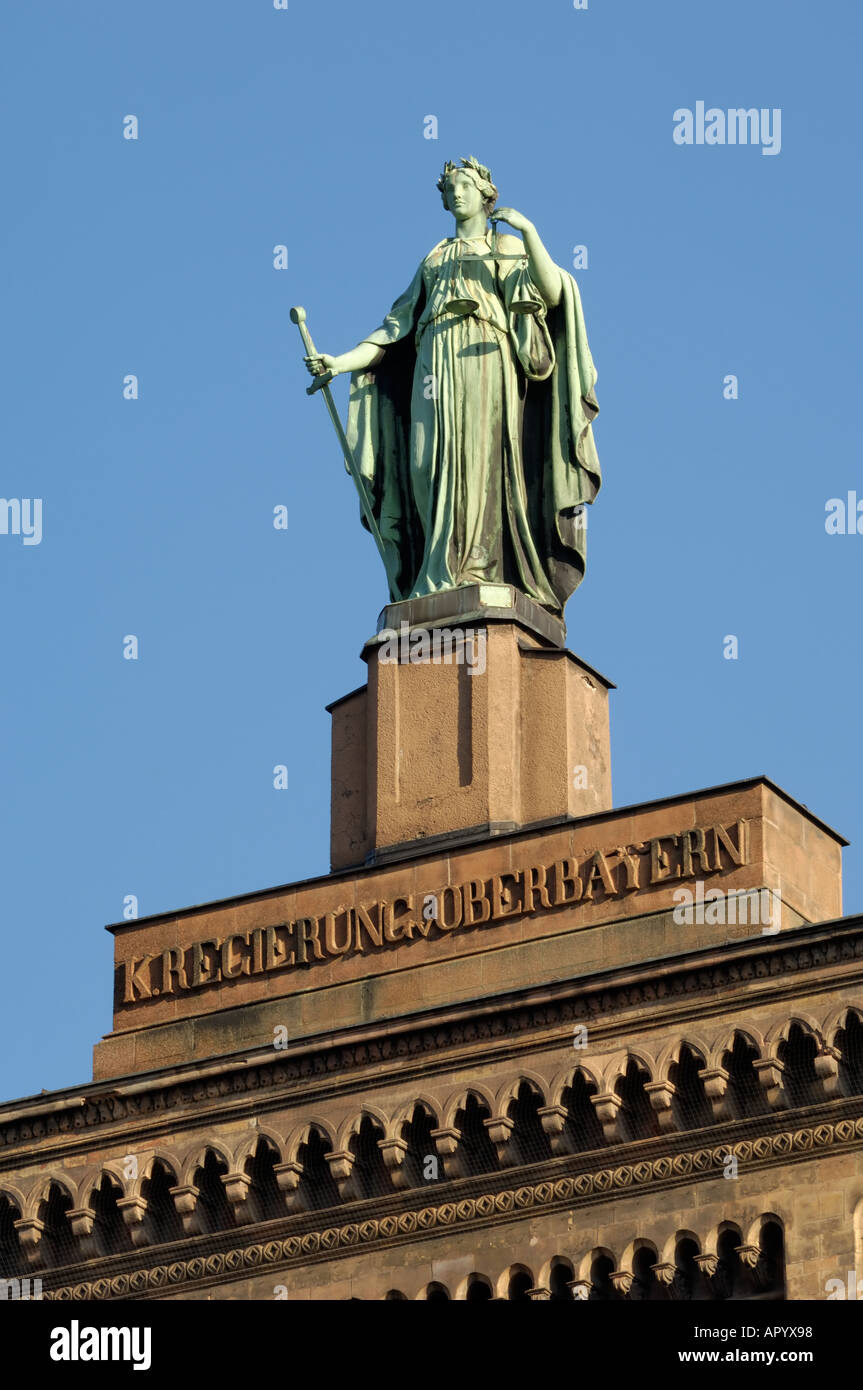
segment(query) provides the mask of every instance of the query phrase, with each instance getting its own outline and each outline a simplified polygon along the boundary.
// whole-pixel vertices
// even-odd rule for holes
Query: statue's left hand
[[[529,219],[513,208],[507,207],[497,207],[490,216],[490,220],[494,222],[501,221],[506,223],[519,232],[524,232],[532,225]]]

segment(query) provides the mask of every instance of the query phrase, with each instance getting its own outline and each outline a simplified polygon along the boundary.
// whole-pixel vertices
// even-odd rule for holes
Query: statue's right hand
[[[336,372],[335,365],[335,357],[328,354],[318,354],[311,356],[306,356],[304,359],[305,364],[311,375],[315,377],[321,375],[326,371],[331,371]]]

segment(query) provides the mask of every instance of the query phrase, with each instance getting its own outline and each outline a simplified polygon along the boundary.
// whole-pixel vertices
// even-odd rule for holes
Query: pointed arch
[[[360,1110],[354,1112],[343,1121],[338,1130],[336,1147],[339,1152],[349,1147],[351,1139],[359,1133],[364,1119],[368,1118],[376,1128],[381,1131],[380,1137],[384,1139],[388,1130],[388,1118],[384,1111],[377,1106],[364,1101]]]
[[[304,1119],[296,1124],[289,1132],[284,1144],[285,1162],[297,1162],[300,1149],[309,1142],[310,1133],[314,1130],[320,1135],[329,1149],[334,1151],[337,1147],[336,1131],[331,1122],[316,1115]]]
[[[268,1125],[259,1123],[256,1128],[243,1135],[234,1151],[233,1171],[242,1171],[245,1165],[254,1155],[260,1142],[264,1141],[276,1155],[276,1161],[280,1163],[283,1159],[284,1140],[275,1129]]]
[[[52,1170],[40,1176],[26,1199],[26,1210],[22,1212],[22,1216],[28,1219],[37,1219],[39,1215],[39,1207],[48,1200],[50,1190],[52,1186],[57,1187],[70,1201],[73,1209],[78,1205],[77,1196],[77,1188],[68,1175],[61,1170]]]
[[[656,1079],[656,1062],[654,1056],[642,1047],[627,1047],[616,1052],[606,1063],[602,1073],[602,1090],[613,1092],[619,1082],[625,1075],[631,1063],[634,1062],[640,1071],[646,1073],[647,1082]]]
[[[784,1020],[775,1022],[768,1030],[765,1036],[765,1056],[773,1060],[778,1059],[779,1046],[783,1043],[787,1043],[792,1029],[796,1025],[804,1036],[812,1036],[819,1051],[823,1045],[824,1039],[819,1025],[814,1016],[808,1013],[798,1012],[789,1016]]]
[[[724,1058],[733,1051],[736,1038],[740,1037],[745,1045],[754,1052],[757,1059],[766,1057],[764,1034],[749,1024],[741,1025],[736,1023],[721,1031],[710,1050],[708,1065],[711,1069],[720,1068],[724,1065]]]
[[[687,1046],[700,1061],[700,1067],[705,1068],[708,1064],[708,1058],[710,1050],[704,1040],[688,1035],[677,1037],[664,1046],[657,1055],[656,1064],[656,1073],[652,1079],[658,1081],[669,1081],[672,1067],[679,1064],[681,1051]]]
[[[418,1106],[433,1120],[433,1128],[440,1128],[440,1104],[424,1093],[419,1095],[400,1106],[394,1113],[390,1123],[389,1130],[386,1134],[386,1138],[401,1138],[403,1129],[413,1121]]]
[[[194,1177],[197,1171],[204,1166],[208,1153],[212,1153],[218,1162],[224,1164],[229,1173],[232,1169],[232,1155],[230,1150],[220,1138],[198,1139],[192,1148],[188,1150],[182,1166],[181,1186],[194,1185]]]
[[[555,1073],[548,1089],[548,1105],[559,1105],[564,1103],[563,1098],[565,1092],[573,1086],[577,1075],[581,1074],[586,1085],[593,1088],[596,1093],[601,1089],[601,1073],[583,1061],[575,1064],[569,1063],[567,1067]]]
[[[456,1091],[452,1092],[444,1107],[444,1122],[442,1127],[447,1128],[454,1127],[456,1116],[460,1110],[464,1109],[468,1099],[472,1095],[479,1103],[481,1107],[487,1109],[490,1115],[495,1113],[495,1097],[488,1087],[481,1083],[473,1080],[467,1083],[462,1083]]]
[[[539,1097],[540,1104],[545,1106],[548,1087],[548,1081],[534,1072],[523,1070],[515,1074],[511,1074],[507,1079],[498,1089],[495,1099],[495,1107],[492,1113],[496,1115],[505,1114],[509,1105],[517,1096],[523,1086],[529,1087],[532,1092]]]

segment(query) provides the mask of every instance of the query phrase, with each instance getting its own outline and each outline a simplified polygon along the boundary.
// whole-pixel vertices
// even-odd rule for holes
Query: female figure
[[[509,583],[551,611],[559,612],[583,575],[585,544],[583,503],[592,501],[601,483],[591,426],[598,409],[593,391],[595,377],[575,280],[552,261],[531,221],[510,207],[495,210],[497,193],[488,170],[471,157],[457,166],[447,162],[438,184],[445,206],[455,217],[455,235],[438,243],[423,260],[406,292],[394,304],[381,325],[349,353],[305,358],[310,371],[352,372],[347,432],[354,457],[367,482],[382,540],[393,601],[476,583]],[[524,237],[497,234],[497,222],[505,222]]]

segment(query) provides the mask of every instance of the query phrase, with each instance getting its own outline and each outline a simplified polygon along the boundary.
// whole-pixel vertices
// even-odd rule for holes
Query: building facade
[[[485,616],[483,672],[450,662],[388,662],[370,645],[368,685],[333,706],[332,873],[302,883],[116,925],[114,1030],[96,1046],[91,1083],[0,1106],[0,1276],[11,1286],[38,1278],[45,1299],[793,1300],[838,1297],[860,1265],[863,1181],[863,918],[841,917],[841,836],[764,777],[623,809],[611,806],[607,681],[523,623]]]

